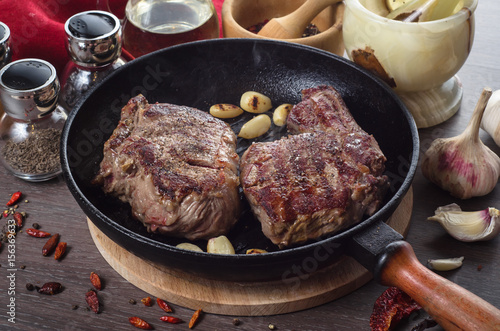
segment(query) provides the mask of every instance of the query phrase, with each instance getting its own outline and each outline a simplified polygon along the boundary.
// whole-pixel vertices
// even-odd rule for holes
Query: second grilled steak
[[[323,86],[303,91],[303,101],[294,107],[290,113],[288,123],[289,130],[297,134],[273,142],[252,144],[243,155],[240,164],[240,180],[245,194],[255,214],[261,223],[264,234],[274,243],[282,247],[299,244],[312,239],[337,232],[360,221],[365,214],[371,215],[379,208],[388,187],[387,177],[383,175],[385,158],[374,138],[362,130],[352,117],[339,94],[332,87]]]

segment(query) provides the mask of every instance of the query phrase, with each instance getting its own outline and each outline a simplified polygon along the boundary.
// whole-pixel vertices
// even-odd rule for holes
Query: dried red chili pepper
[[[29,235],[33,237],[42,238],[48,237],[51,235],[50,233],[39,230],[32,228],[28,228],[27,230],[26,228],[26,233]]]
[[[5,218],[7,218],[8,217],[10,213],[9,210],[5,210],[2,212],[2,216]]]
[[[51,254],[55,249],[59,241],[59,239],[60,235],[57,233],[55,234],[49,238],[45,244],[42,249],[42,254],[43,256],[47,256]]]
[[[144,305],[150,307],[148,306],[152,306],[153,302],[151,298],[152,297],[148,297],[141,299],[141,301]]]
[[[160,320],[168,323],[175,324],[181,323],[184,321],[181,319],[176,317],[168,316],[164,316],[160,317]]]
[[[21,228],[23,225],[23,216],[20,212],[16,212],[13,214],[14,220],[15,220],[18,227]]]
[[[55,250],[54,257],[55,260],[60,260],[63,255],[65,254],[67,246],[67,243],[65,242],[60,242],[57,246]]]
[[[195,311],[190,320],[189,324],[189,328],[192,329],[195,325],[199,319],[202,312],[202,309],[199,309]]]
[[[156,300],[159,307],[163,310],[168,313],[173,312],[172,308],[169,306],[167,302],[159,298],[156,299],[158,300]]]
[[[134,326],[141,329],[150,330],[152,329],[151,325],[144,320],[138,317],[134,316],[129,318],[129,322]]]
[[[42,285],[42,287],[38,288],[37,287],[37,292],[42,294],[53,295],[62,292],[63,288],[61,284],[57,282],[48,282]]]
[[[372,331],[377,331],[388,330],[392,328],[403,319],[409,317],[411,313],[422,308],[410,297],[410,296],[396,287],[389,287],[375,302],[372,314],[370,318],[370,326]]]
[[[13,193],[10,199],[6,204],[6,206],[11,206],[13,205],[21,198],[22,194],[20,191],[16,191],[18,192]]]
[[[91,272],[90,275],[90,280],[92,284],[96,290],[100,291],[102,287],[102,283],[100,277],[95,272]]]
[[[85,299],[88,305],[94,313],[98,314],[99,312],[100,305],[99,300],[97,294],[94,290],[90,290],[86,293],[85,298]]]

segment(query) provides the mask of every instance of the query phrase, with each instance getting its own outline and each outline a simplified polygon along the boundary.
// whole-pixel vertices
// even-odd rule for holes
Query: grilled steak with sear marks
[[[264,234],[274,243],[282,247],[294,245],[340,231],[362,220],[363,215],[371,215],[379,208],[388,187],[388,179],[383,174],[386,159],[374,138],[361,129],[352,117],[339,93],[331,87],[321,86],[303,91],[303,100],[292,109],[287,120],[288,131],[295,134],[273,142],[259,143],[252,144],[243,155],[240,164],[240,180],[246,197],[254,213],[261,223]]]
[[[239,158],[235,151],[236,147],[236,136],[227,124],[202,111],[193,108],[168,104],[150,104],[140,95],[131,99],[122,110],[121,120],[111,136],[104,146],[104,156],[100,166],[100,170],[94,181],[102,186],[105,193],[112,194],[131,205],[133,216],[143,223],[151,231],[194,240],[202,238],[206,239],[226,233],[238,219],[240,206],[238,191],[238,166]]]

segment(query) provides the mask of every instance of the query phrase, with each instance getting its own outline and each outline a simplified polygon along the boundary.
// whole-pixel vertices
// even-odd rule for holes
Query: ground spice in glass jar
[[[17,142],[8,139],[2,149],[2,155],[6,163],[13,169],[19,172],[33,174],[42,174],[56,172],[60,167],[60,160],[59,151],[61,134],[61,130],[54,128],[48,128],[39,130],[32,132],[25,141]]]

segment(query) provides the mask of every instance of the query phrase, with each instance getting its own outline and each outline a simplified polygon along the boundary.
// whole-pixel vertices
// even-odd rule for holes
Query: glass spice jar
[[[108,12],[96,10],[92,10],[73,15],[65,23],[66,40],[65,41],[68,54],[71,60],[67,64],[61,76],[61,82],[62,88],[59,102],[69,113],[77,103],[91,87],[95,85],[108,75],[126,62],[121,56],[122,48],[122,29],[119,19],[114,15]]]
[[[61,168],[59,154],[61,133],[67,117],[65,110],[58,103],[60,85],[54,66],[44,60],[36,59],[22,59],[9,64],[0,70],[0,99],[5,112],[0,120],[0,159],[5,167],[18,177],[33,182],[44,181],[55,177],[61,173]]]

